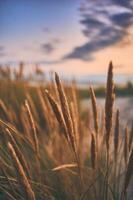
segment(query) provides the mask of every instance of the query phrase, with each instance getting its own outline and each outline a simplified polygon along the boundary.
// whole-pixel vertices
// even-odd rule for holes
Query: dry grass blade
[[[117,160],[117,156],[119,144],[119,110],[117,110],[116,115],[115,124],[114,137],[114,154],[115,162]]]
[[[129,143],[129,153],[130,151],[132,146],[133,140],[133,124],[132,124],[130,132]]]
[[[78,130],[78,125],[77,118],[75,110],[75,107],[73,102],[71,102],[70,105],[70,110],[71,116],[73,127],[75,141],[77,148],[79,145],[79,138],[78,135],[79,137]]]
[[[30,107],[27,100],[25,102],[25,107],[26,107],[29,118],[29,120],[31,124],[32,131],[33,137],[32,137],[34,145],[35,150],[37,155],[39,155],[39,148],[37,134],[34,120],[31,112]]]
[[[72,149],[73,147],[74,152],[76,152],[76,148],[74,134],[73,126],[70,112],[68,103],[66,97],[63,86],[62,85],[59,77],[57,73],[55,73],[55,80],[56,84],[59,97],[61,105],[62,113],[63,114],[67,129],[67,133],[68,133],[70,141],[71,141]]]
[[[23,168],[19,160],[13,147],[9,142],[8,144],[8,148],[10,152],[10,156],[11,156],[14,167],[16,171],[17,178],[21,187],[21,191],[23,188],[23,194],[25,197],[25,199],[30,200],[35,200],[35,196],[30,184],[26,176]]]
[[[5,117],[8,122],[9,120],[10,122],[11,118],[9,114],[9,112],[6,106],[2,100],[0,98],[0,109],[2,110]]]
[[[51,106],[56,117],[58,122],[59,122],[59,124],[62,128],[64,131],[64,132],[66,139],[68,139],[67,130],[65,122],[62,114],[58,104],[54,99],[52,96],[52,95],[49,94],[48,90],[45,90],[47,97]]]
[[[128,166],[127,164],[127,169],[125,177],[124,187],[124,191],[123,191],[125,195],[125,193],[129,185],[131,178],[133,174],[133,149],[132,149],[129,159]]]
[[[62,165],[61,165],[52,169],[52,171],[56,171],[64,169],[73,168],[77,167],[77,164],[64,164]]]
[[[114,91],[113,75],[113,66],[112,62],[110,62],[108,71],[107,84],[106,93],[105,108],[105,120],[106,136],[106,143],[108,153],[109,151],[109,143],[111,131],[112,125],[112,118],[113,112],[114,96],[115,98]]]
[[[125,134],[124,147],[124,156],[125,164],[127,167],[128,157],[128,129],[126,126],[125,130]]]
[[[76,120],[79,120],[79,112],[78,101],[77,88],[75,80],[74,82],[73,80],[71,88],[72,92],[72,100],[74,104],[74,109],[78,119]]]
[[[92,105],[93,112],[94,126],[96,134],[98,134],[98,128],[99,130],[98,125],[98,115],[97,106],[96,99],[94,91],[92,87],[90,87],[90,93]]]
[[[24,130],[24,134],[25,136],[30,142],[32,145],[31,132],[30,128],[31,126],[30,125],[29,118],[27,114],[27,110],[25,106],[23,105],[22,104],[20,114],[20,118],[22,125],[22,126]]]
[[[10,142],[12,145],[18,157],[20,162],[23,167],[24,171],[25,171],[27,176],[29,177],[27,178],[30,178],[30,174],[29,171],[30,171],[28,167],[27,163],[24,157],[24,156],[18,146],[14,138],[9,130],[9,129],[6,128],[5,131],[6,129],[6,133]]]
[[[31,96],[28,92],[26,95],[26,98],[29,103],[31,110],[33,114],[32,114],[37,121],[38,119],[38,115],[35,105]]]
[[[91,137],[91,158],[92,168],[95,169],[96,165],[96,144],[94,135],[92,132]]]

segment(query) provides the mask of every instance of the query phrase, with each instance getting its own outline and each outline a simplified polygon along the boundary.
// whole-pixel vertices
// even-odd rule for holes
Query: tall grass
[[[133,197],[132,183],[133,165],[133,126],[125,127],[125,130],[122,130],[121,126],[119,109],[114,113],[114,106],[115,95],[114,90],[115,86],[113,80],[113,65],[110,61],[107,79],[105,103],[105,108],[101,109],[98,108],[97,101],[93,87],[90,87],[90,97],[92,105],[92,110],[88,110],[88,112],[83,118],[81,103],[78,95],[76,83],[72,81],[71,86],[67,87],[65,83],[61,81],[59,75],[55,72],[54,82],[46,83],[45,86],[41,85],[34,88],[34,92],[32,93],[28,84],[23,81],[23,65],[21,64],[20,70],[16,74],[17,80],[11,81],[9,75],[7,81],[4,80],[4,84],[0,86],[2,93],[0,103],[0,199],[9,200],[7,199],[20,200],[47,200],[51,199],[62,200],[129,200]],[[10,87],[10,94],[8,98],[5,92],[5,82],[7,88]],[[19,87],[22,89],[23,93],[20,99],[19,95]],[[15,87],[18,87],[18,93],[15,93]]]

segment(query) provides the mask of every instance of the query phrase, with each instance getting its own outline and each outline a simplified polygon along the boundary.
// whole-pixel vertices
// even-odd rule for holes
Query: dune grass
[[[36,87],[32,87],[22,81],[22,68],[18,79],[14,81],[8,80],[1,80],[0,85],[0,118],[0,199],[7,200],[75,200],[130,200],[133,196],[132,182],[133,166],[133,126],[126,127],[122,130],[119,110],[114,107],[115,95],[115,86],[113,80],[113,65],[110,61],[107,78],[107,82],[105,94],[105,108],[99,108],[93,87],[90,87],[90,97],[92,105],[92,109],[86,111],[86,115],[82,118],[82,111],[80,99],[78,96],[78,90],[75,82],[71,82],[71,87],[66,87],[65,82],[61,81],[59,75],[55,72],[54,82],[46,83],[45,86],[40,85]],[[9,88],[9,93],[6,92],[5,88]]]

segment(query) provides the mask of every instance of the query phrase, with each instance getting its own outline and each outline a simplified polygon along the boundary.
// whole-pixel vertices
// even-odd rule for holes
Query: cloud
[[[49,55],[47,54],[52,54],[54,52],[55,48],[55,46],[51,43],[48,42],[48,43],[41,44],[41,51],[46,54]]]
[[[93,54],[98,51],[104,48],[114,44],[121,41],[125,36],[128,36],[127,28],[133,24],[133,0],[105,0],[101,1],[97,0],[93,1],[89,0],[83,1],[80,7],[79,10],[81,17],[80,23],[83,27],[82,31],[84,35],[87,39],[86,43],[78,47],[76,47],[68,54],[63,57],[63,59],[76,59],[89,60],[93,59]]]
[[[49,55],[53,53],[56,49],[58,45],[62,42],[61,39],[57,38],[53,38],[49,41],[51,42],[43,43],[41,45],[41,51],[46,54]]]

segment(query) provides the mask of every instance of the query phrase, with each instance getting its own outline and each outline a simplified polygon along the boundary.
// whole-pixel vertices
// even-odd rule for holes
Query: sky
[[[67,76],[75,76],[79,77],[82,76],[86,77],[92,75],[104,75],[107,71],[109,61],[112,60],[114,64],[114,70],[117,75],[128,77],[133,77],[133,61],[132,57],[133,47],[133,0],[54,0],[0,0],[0,63],[11,63],[12,65],[22,61],[29,64],[34,63],[38,63],[46,72],[51,71],[56,71]],[[28,70],[28,65],[27,66],[27,72]]]

